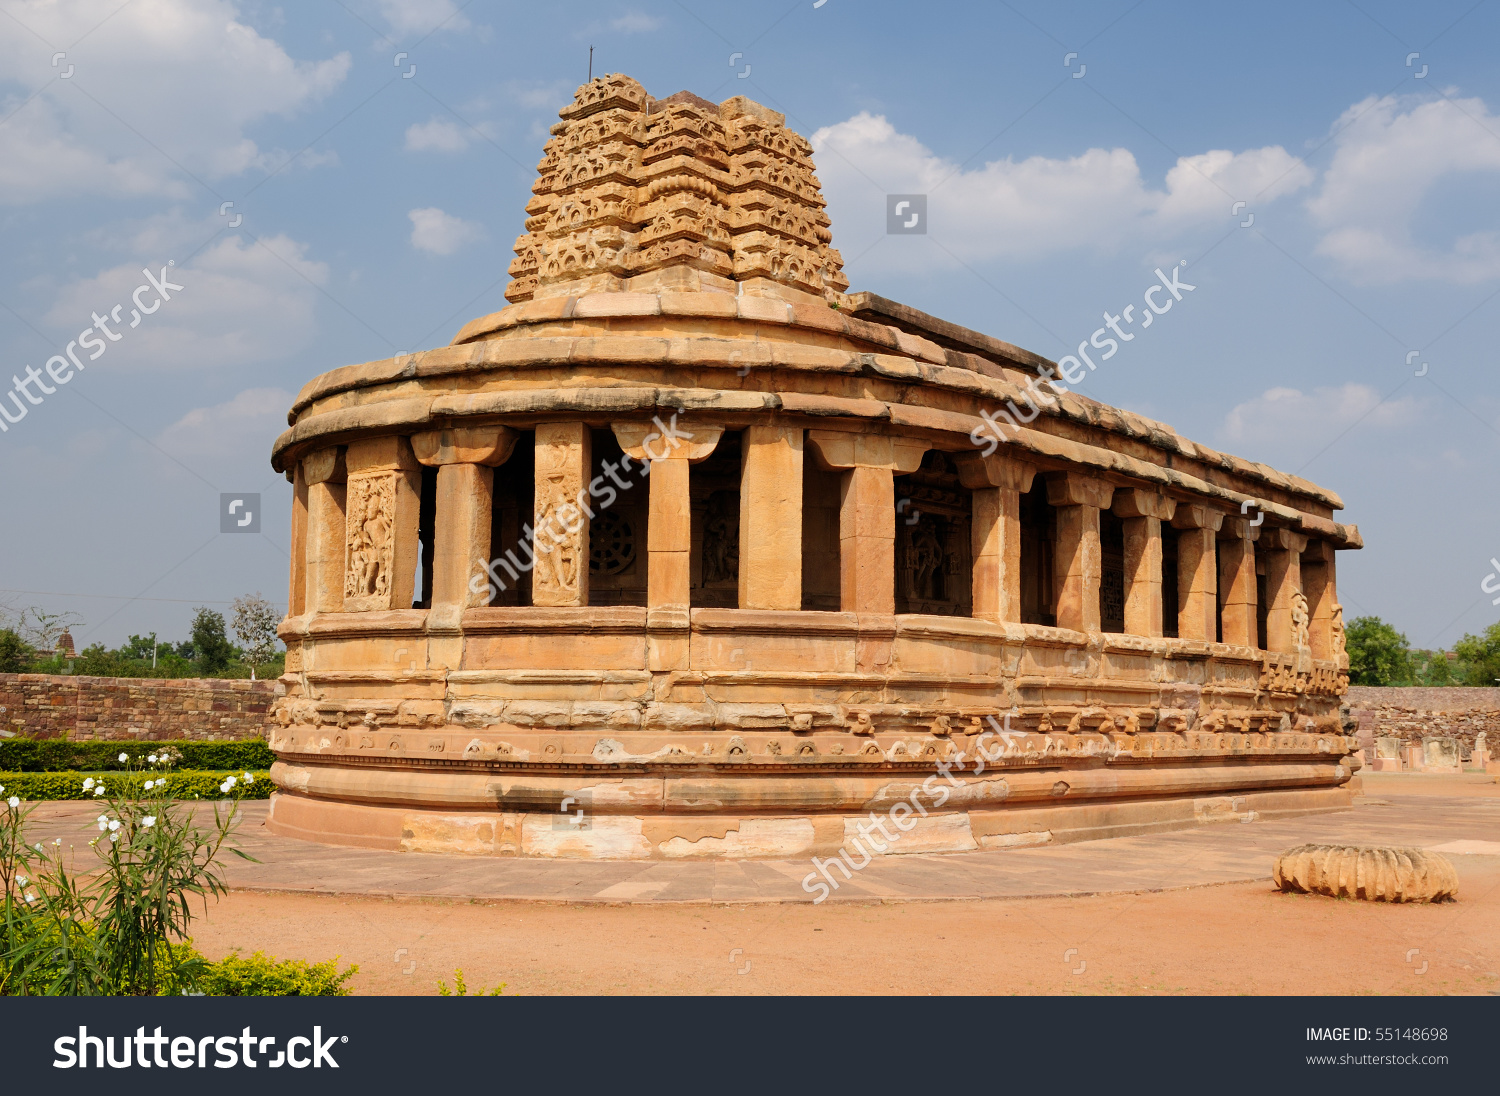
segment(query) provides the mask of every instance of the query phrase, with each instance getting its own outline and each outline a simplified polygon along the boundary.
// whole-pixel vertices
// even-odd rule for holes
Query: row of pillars
[[[417,563],[421,468],[437,468],[430,621],[455,626],[462,609],[488,604],[484,564],[512,546],[490,544],[494,468],[508,460],[520,435],[505,426],[453,429],[362,441],[309,453],[295,467],[291,614],[409,608]],[[1162,636],[1162,537],[1168,528],[1178,537],[1179,638],[1213,641],[1258,647],[1256,551],[1265,554],[1267,648],[1290,652],[1295,640],[1293,597],[1304,589],[1303,560],[1312,561],[1307,591],[1312,652],[1327,658],[1335,598],[1332,548],[1285,529],[1252,526],[1239,516],[1073,472],[1044,473],[1047,498],[1057,514],[1052,599],[1059,628],[1099,630],[1101,577],[1100,514],[1109,509],[1125,524],[1125,632],[1148,637]],[[746,609],[797,610],[801,607],[803,461],[840,473],[840,606],[845,613],[894,613],[895,513],[894,476],[917,471],[928,444],[914,438],[754,424],[743,429],[738,605]],[[587,606],[592,432],[584,423],[564,422],[536,426],[533,605]],[[688,468],[712,455],[724,427],[693,422],[688,430],[656,422],[612,424],[623,453],[648,467],[647,609],[687,611],[690,604],[691,514]],[[969,454],[956,459],[962,484],[972,492],[973,616],[997,622],[1021,622],[1021,496],[1032,489],[1038,469],[1006,456]]]

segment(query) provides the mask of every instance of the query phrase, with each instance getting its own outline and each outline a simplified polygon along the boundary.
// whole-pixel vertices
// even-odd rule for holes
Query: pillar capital
[[[675,414],[670,423],[628,421],[611,423],[612,431],[623,452],[637,461],[684,460],[692,464],[702,461],[712,454],[722,435],[724,427],[720,424],[708,424],[695,421],[688,427],[678,428]]]
[[[1065,471],[1048,473],[1046,479],[1048,501],[1053,507],[1087,505],[1099,510],[1109,509],[1115,490],[1114,486],[1106,481],[1076,472]]]
[[[1258,541],[1262,530],[1263,526],[1254,525],[1248,517],[1236,515],[1225,515],[1219,530],[1219,540],[1239,540]]]
[[[1334,547],[1326,541],[1318,540],[1311,540],[1303,551],[1304,563],[1320,563],[1331,564],[1335,562]]]
[[[1221,529],[1226,516],[1223,512],[1207,505],[1192,503],[1179,503],[1171,520],[1174,528],[1181,530],[1199,529],[1212,531],[1216,533]]]
[[[308,485],[331,482],[343,482],[347,477],[344,447],[336,446],[310,451],[301,458],[303,481]]]
[[[365,472],[388,471],[418,471],[420,467],[415,458],[408,438],[398,435],[382,437],[351,442],[346,449],[345,458],[347,470],[350,475]]]
[[[1261,539],[1261,547],[1267,550],[1284,550],[1301,554],[1306,548],[1310,539],[1305,535],[1296,533],[1288,529],[1280,527],[1273,527],[1265,531]]]
[[[422,465],[439,466],[458,464],[472,464],[493,467],[503,464],[510,456],[518,436],[516,431],[503,426],[459,427],[418,433],[412,436],[411,443],[416,458]]]
[[[1024,493],[1031,491],[1037,468],[1007,455],[994,454],[985,456],[976,453],[955,458],[961,482],[965,487],[974,490],[993,487]]]
[[[1171,520],[1179,505],[1177,500],[1169,498],[1159,491],[1139,488],[1117,488],[1114,492],[1110,509],[1117,516],[1123,519],[1148,517],[1164,521]]]
[[[917,471],[929,446],[926,441],[898,436],[826,430],[808,430],[807,439],[812,450],[822,465],[831,470],[846,470],[857,467],[887,469],[896,474],[908,474]]]

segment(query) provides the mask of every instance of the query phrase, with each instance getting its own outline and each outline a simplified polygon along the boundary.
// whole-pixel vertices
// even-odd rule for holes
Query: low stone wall
[[[282,689],[278,682],[210,679],[142,679],[30,674],[0,674],[0,733],[43,738],[92,739],[243,739],[263,736],[270,706]]]
[[[1465,754],[1472,750],[1477,732],[1486,731],[1489,751],[1492,756],[1500,749],[1500,688],[1459,687],[1451,688],[1350,686],[1347,701],[1359,727],[1357,737],[1368,758],[1373,757],[1374,738],[1385,736],[1416,742],[1427,736],[1452,737],[1459,741]]]

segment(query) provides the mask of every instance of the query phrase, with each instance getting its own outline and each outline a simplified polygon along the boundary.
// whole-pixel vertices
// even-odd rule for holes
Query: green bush
[[[1412,660],[1407,637],[1378,617],[1364,616],[1355,619],[1348,627],[1346,633],[1346,647],[1350,662],[1349,669],[1351,684],[1370,686],[1399,686],[1411,684],[1413,677]]]
[[[248,958],[241,957],[237,949],[220,962],[206,962],[193,979],[196,991],[211,996],[349,996],[352,990],[344,984],[359,970],[356,964],[340,972],[336,960],[314,963],[296,959],[282,961],[258,951]]]
[[[0,772],[0,783],[6,796],[15,796],[27,801],[89,800],[95,798],[92,791],[83,790],[83,780],[88,776],[105,784],[110,794],[122,793],[128,786],[138,792],[145,779],[154,776],[165,779],[165,794],[181,799],[217,800],[229,797],[219,789],[227,776],[239,777],[234,792],[243,799],[268,799],[274,789],[266,771],[252,772],[254,779],[248,786],[244,782],[244,770],[234,772],[172,771],[163,773],[121,772],[86,773],[82,772]]]
[[[276,758],[263,740],[231,741],[173,741],[167,742],[71,741],[63,739],[14,738],[0,741],[0,771],[17,772],[99,771],[120,768],[119,753],[126,753],[131,765],[140,767],[149,755],[167,746],[179,757],[178,764],[193,770],[258,771],[268,769]]]

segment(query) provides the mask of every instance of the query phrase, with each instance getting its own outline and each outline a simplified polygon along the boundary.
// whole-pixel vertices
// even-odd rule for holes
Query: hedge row
[[[232,741],[73,741],[62,739],[13,738],[0,741],[0,772],[87,772],[116,770],[122,767],[117,757],[124,752],[134,767],[144,766],[148,756],[163,748],[171,748],[178,756],[177,767],[192,770],[256,771],[268,769],[275,757],[263,740]]]
[[[82,786],[85,775],[104,781],[108,792],[117,793],[127,782],[138,785],[149,778],[164,774],[168,794],[183,799],[228,799],[219,789],[227,776],[237,776],[243,786],[243,772],[177,770],[162,774],[141,773],[25,772],[0,772],[0,783],[4,797],[16,796],[29,801],[85,800],[95,798],[92,791],[85,792]],[[255,780],[239,789],[245,799],[268,799],[274,788],[267,772],[250,770]]]

